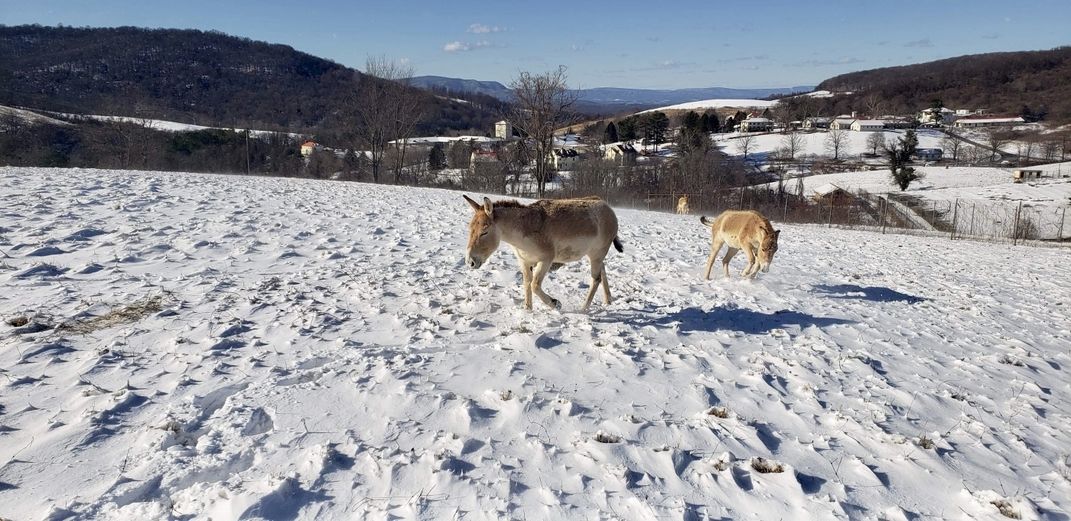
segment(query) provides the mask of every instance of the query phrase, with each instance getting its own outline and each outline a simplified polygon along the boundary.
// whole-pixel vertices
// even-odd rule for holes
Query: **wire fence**
[[[897,193],[874,194],[863,191],[837,191],[819,196],[807,197],[764,189],[745,188],[715,193],[668,193],[650,192],[639,207],[651,210],[669,212],[714,215],[726,210],[756,210],[774,221],[855,229],[866,229],[888,233],[906,233],[919,235],[944,236],[950,239],[970,239],[1031,245],[1062,244],[1071,245],[1071,224],[1068,220],[1068,205],[1012,201],[990,201],[967,199],[935,200]]]

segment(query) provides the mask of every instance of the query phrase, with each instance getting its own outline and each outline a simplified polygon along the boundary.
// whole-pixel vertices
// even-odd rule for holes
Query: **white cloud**
[[[448,43],[443,46],[443,51],[448,52],[464,52],[481,49],[496,47],[500,47],[500,45],[496,45],[486,40],[480,40],[482,41],[470,42],[453,41]]]
[[[446,43],[443,47],[444,52],[454,52],[465,51],[469,50],[469,45],[458,41]]]
[[[476,23],[472,23],[467,30],[467,32],[475,34],[482,34],[503,32],[507,29],[497,26],[489,26],[484,24]]]

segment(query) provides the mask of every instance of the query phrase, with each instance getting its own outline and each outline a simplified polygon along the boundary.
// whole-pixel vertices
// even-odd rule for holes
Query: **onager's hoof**
[[[556,299],[552,299],[551,303],[555,310],[559,310],[559,312],[562,308],[562,305],[560,301]]]

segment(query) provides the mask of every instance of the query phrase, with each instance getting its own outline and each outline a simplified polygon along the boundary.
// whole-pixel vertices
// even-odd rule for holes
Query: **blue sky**
[[[482,1],[421,2],[269,1],[184,0],[176,2],[92,0],[0,0],[0,25],[35,23],[44,25],[157,27],[209,29],[289,46],[360,69],[369,54],[409,61],[418,75],[437,75],[509,82],[519,71],[545,71],[566,64],[573,87],[683,88],[688,87],[776,87],[811,84],[840,73],[982,52],[1043,49],[1071,44],[1071,1],[1043,0],[1016,2],[980,0],[878,1],[681,1],[554,2]]]

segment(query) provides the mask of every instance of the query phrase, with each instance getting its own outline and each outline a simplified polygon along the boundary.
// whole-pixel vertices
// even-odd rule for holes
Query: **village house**
[[[300,152],[301,156],[306,158],[310,156],[317,146],[315,142],[311,140],[307,140],[303,142],[300,148]]]
[[[620,164],[629,164],[634,163],[638,156],[638,152],[634,146],[628,143],[616,143],[605,146],[604,150],[604,159],[614,161]]]
[[[551,160],[554,170],[571,170],[578,163],[582,156],[575,148],[555,148],[551,154]]]
[[[828,129],[832,121],[832,118],[826,117],[808,117],[803,122],[803,127],[805,130]]]
[[[829,130],[850,130],[852,124],[855,120],[849,117],[836,117],[829,125]]]
[[[884,115],[879,118],[884,124],[884,128],[889,129],[905,129],[915,126],[915,118],[891,115]]]
[[[773,130],[773,121],[769,119],[760,117],[749,117],[740,123],[739,128],[739,132],[767,132]]]
[[[1012,126],[1026,123],[1022,117],[1003,117],[981,116],[969,116],[955,120],[953,126],[957,128],[979,128],[999,126]]]
[[[931,107],[920,112],[918,116],[918,121],[922,124],[927,124],[931,125],[936,124],[952,124],[956,119],[956,111],[943,107],[939,109],[935,109]]]
[[[850,128],[854,131],[880,131],[884,129],[884,122],[881,120],[877,120],[857,119],[851,123]]]
[[[494,134],[495,139],[510,140],[513,138],[513,131],[512,124],[508,121],[502,120],[495,123]]]

